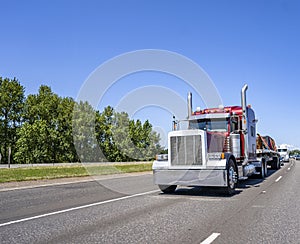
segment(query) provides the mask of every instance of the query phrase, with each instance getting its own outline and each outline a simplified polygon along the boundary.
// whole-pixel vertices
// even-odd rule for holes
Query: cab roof
[[[212,114],[230,114],[230,115],[234,114],[238,115],[242,115],[242,107],[240,106],[227,106],[229,107],[219,108],[209,108],[198,111],[193,112],[192,116],[193,115],[197,115]]]

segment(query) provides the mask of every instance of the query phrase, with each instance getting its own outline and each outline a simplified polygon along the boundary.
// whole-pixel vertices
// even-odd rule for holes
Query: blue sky
[[[254,109],[258,120],[258,131],[262,134],[272,135],[278,144],[285,143],[300,147],[299,113],[300,41],[300,1],[274,0],[224,1],[218,0],[196,1],[120,1],[75,1],[63,0],[41,1],[8,1],[0,0],[1,17],[0,28],[0,76],[11,78],[16,77],[26,89],[26,94],[36,93],[41,84],[49,85],[56,94],[76,98],[84,82],[94,69],[106,61],[124,53],[142,49],[158,49],[167,50],[181,54],[192,60],[204,69],[213,81],[225,105],[240,104],[240,90],[244,83],[249,84],[248,101]],[[176,92],[185,99],[186,93],[192,88],[180,80],[169,75],[152,72],[145,72],[141,74],[132,74],[115,83],[99,105],[100,110],[107,105],[116,106],[122,97],[140,87],[153,85],[166,87]],[[147,107],[135,113],[134,118],[149,119],[154,126],[165,132],[170,129],[172,113],[156,107]],[[194,105],[204,106],[200,97],[195,96]]]

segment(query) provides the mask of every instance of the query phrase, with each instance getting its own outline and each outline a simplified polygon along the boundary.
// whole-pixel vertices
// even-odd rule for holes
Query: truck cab
[[[245,109],[247,114],[246,118],[247,128],[244,132],[242,128],[243,116],[242,107],[238,106],[224,107],[221,106],[218,108],[199,110],[199,109],[190,116],[189,123],[189,129],[199,129],[207,132],[207,145],[208,153],[215,153],[220,152],[227,153],[232,152],[237,160],[242,160],[245,156],[245,143],[247,148],[246,155],[249,160],[254,160],[256,151],[256,123],[254,111],[250,106]]]
[[[203,109],[198,108],[193,113],[192,106],[192,94],[188,93],[188,129],[184,130],[178,129],[178,121],[173,121],[173,126],[174,130],[168,133],[168,155],[159,155],[153,164],[154,183],[158,185],[163,192],[171,192],[175,191],[177,185],[190,186],[204,186],[223,187],[227,193],[232,194],[235,190],[238,180],[246,179],[253,174],[257,174],[262,178],[266,177],[267,167],[267,162],[277,157],[264,150],[257,152],[256,137],[256,123],[255,114],[251,106],[246,106],[246,91],[249,86],[245,85],[242,90],[241,95],[241,106],[234,106]]]
[[[288,162],[289,160],[289,150],[288,146],[289,145],[283,144],[279,146],[277,150],[279,152],[280,156],[280,160],[283,162]]]

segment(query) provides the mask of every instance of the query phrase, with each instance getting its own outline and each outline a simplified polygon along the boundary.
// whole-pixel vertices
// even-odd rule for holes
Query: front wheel
[[[158,185],[160,189],[162,192],[167,194],[174,193],[177,187],[176,185]]]
[[[229,195],[233,195],[235,192],[235,190],[237,182],[237,171],[234,163],[232,159],[230,159],[228,164],[227,171],[227,186],[225,190],[225,192]]]

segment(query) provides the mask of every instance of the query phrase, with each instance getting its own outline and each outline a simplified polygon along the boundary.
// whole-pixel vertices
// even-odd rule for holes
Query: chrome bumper
[[[158,185],[171,185],[194,186],[204,186],[223,187],[227,186],[227,171],[222,169],[216,170],[190,170],[192,169],[186,170],[170,170],[157,169],[153,170],[154,178],[154,183]]]

